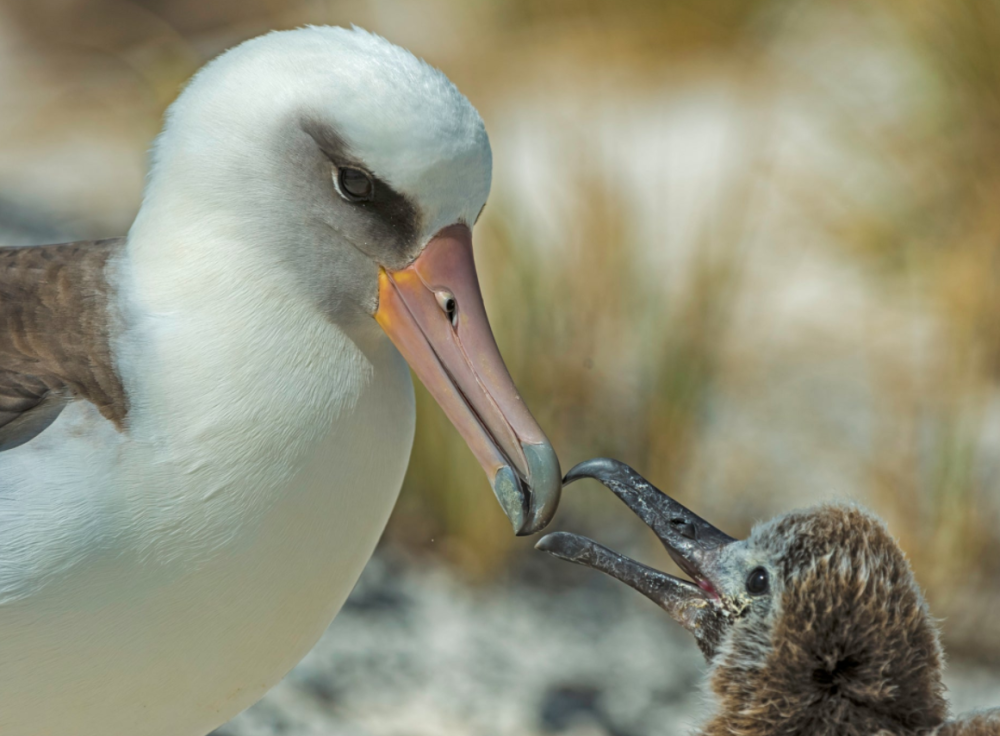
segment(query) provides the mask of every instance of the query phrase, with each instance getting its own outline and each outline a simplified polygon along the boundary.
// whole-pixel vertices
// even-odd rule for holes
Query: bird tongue
[[[697,585],[708,594],[715,599],[719,599],[719,595],[714,586],[707,580],[703,579],[697,581]]]

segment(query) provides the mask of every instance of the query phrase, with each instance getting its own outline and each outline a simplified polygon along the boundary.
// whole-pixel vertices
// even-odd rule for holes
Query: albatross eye
[[[767,570],[762,567],[757,567],[749,575],[746,582],[746,591],[752,595],[758,596],[767,593],[769,588],[769,579]]]
[[[342,167],[338,169],[337,179],[338,189],[342,196],[349,201],[356,202],[371,200],[374,192],[374,185],[370,176],[365,172],[356,168]]]

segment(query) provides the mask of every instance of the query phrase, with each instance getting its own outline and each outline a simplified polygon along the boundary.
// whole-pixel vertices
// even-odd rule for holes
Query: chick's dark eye
[[[761,567],[753,569],[749,575],[746,582],[746,591],[752,595],[761,595],[767,593],[769,588],[769,578],[767,570]]]
[[[354,201],[366,201],[372,198],[374,191],[374,185],[369,175],[360,169],[343,167],[338,170],[338,182],[341,193],[348,199]]]

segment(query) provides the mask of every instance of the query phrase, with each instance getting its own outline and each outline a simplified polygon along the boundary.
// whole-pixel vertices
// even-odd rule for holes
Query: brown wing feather
[[[120,429],[128,409],[127,398],[113,364],[110,343],[112,329],[109,308],[109,289],[105,274],[108,259],[124,245],[124,238],[19,248],[0,248],[0,451],[23,443],[44,429],[56,417],[66,401],[76,397],[90,401]]]

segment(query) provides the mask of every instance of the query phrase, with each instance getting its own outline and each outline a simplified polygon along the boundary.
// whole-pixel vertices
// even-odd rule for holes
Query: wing
[[[0,452],[29,441],[53,422],[67,402],[80,397],[91,402],[120,429],[128,407],[123,387],[114,367],[110,346],[114,326],[106,268],[109,258],[124,246],[124,239],[0,249]]]

